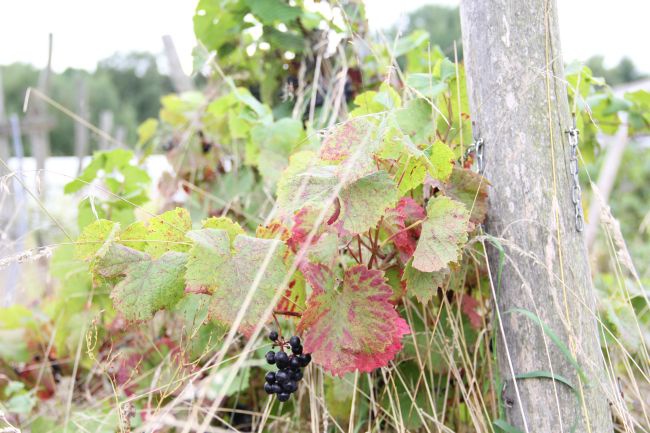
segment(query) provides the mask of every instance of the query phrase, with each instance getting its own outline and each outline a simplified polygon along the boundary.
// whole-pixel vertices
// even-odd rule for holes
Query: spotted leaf
[[[422,225],[421,235],[414,253],[412,265],[416,269],[423,272],[435,272],[446,268],[449,263],[457,260],[460,253],[460,248],[467,240],[468,234],[469,213],[463,204],[442,195],[430,200],[427,206],[427,216]]]
[[[98,258],[93,270],[103,277],[117,282],[111,293],[111,297],[117,310],[121,312],[127,320],[141,321],[151,318],[156,311],[173,307],[183,296],[184,283],[183,277],[187,255],[183,253],[172,251],[167,252],[155,260],[150,255],[116,243],[111,243],[104,254]]]
[[[189,232],[187,236],[194,241],[187,264],[186,281],[188,288],[204,288],[212,294],[209,312],[209,317],[227,325],[233,325],[250,291],[253,290],[251,302],[246,309],[238,330],[248,337],[250,335],[274,297],[276,290],[285,290],[281,287],[286,273],[286,268],[282,258],[286,248],[281,241],[270,239],[263,239],[240,235],[236,236],[231,249],[229,235],[225,230],[202,229]]]

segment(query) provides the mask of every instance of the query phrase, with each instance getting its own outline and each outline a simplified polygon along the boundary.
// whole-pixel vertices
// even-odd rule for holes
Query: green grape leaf
[[[414,296],[421,303],[425,304],[430,301],[437,292],[438,288],[442,287],[449,274],[448,268],[435,272],[422,272],[414,268],[411,262],[409,262],[404,270],[402,278],[406,285],[407,292],[410,296]]]
[[[485,219],[488,208],[488,190],[489,182],[483,177],[472,170],[455,167],[448,181],[444,183],[435,183],[447,196],[464,204],[466,208],[471,210],[470,218],[470,222],[475,225],[481,224]]]
[[[270,125],[259,124],[254,127],[251,132],[252,143],[258,148],[257,165],[261,174],[268,185],[275,185],[283,172],[287,167],[289,163],[289,157],[294,150],[302,143],[305,137],[304,131],[301,122],[295,119],[287,118],[283,118]]]
[[[419,96],[430,98],[434,100],[441,94],[448,89],[448,85],[446,82],[442,81],[430,74],[426,73],[412,73],[406,75],[406,85],[419,93]]]
[[[401,194],[405,194],[409,191],[416,188],[424,183],[426,177],[427,171],[426,157],[412,157],[410,156],[405,159],[404,163],[399,163],[395,178],[398,179],[399,185],[399,190]]]
[[[463,204],[442,195],[430,200],[427,206],[427,218],[422,224],[422,229],[420,238],[414,254],[412,265],[416,269],[423,272],[434,272],[442,270],[450,263],[457,260],[460,252],[460,247],[467,241],[468,235],[469,213]]]
[[[154,118],[148,118],[139,125],[137,129],[138,141],[138,146],[144,145],[154,137],[159,125],[158,120]]]
[[[305,151],[292,155],[289,165],[278,182],[277,197],[279,207],[288,212],[293,212],[303,207],[310,206],[321,208],[329,202],[339,181],[336,175],[336,166],[321,166],[314,164],[315,156],[313,152]]]
[[[394,206],[398,199],[398,191],[394,182],[390,176],[384,171],[380,171],[361,178],[345,188],[340,192],[343,226],[344,229],[354,234],[364,232],[371,228],[376,226],[380,219],[385,213],[386,209]]]
[[[147,228],[144,223],[140,221],[136,221],[128,226],[126,228],[120,235],[119,240],[120,243],[126,246],[140,251],[144,251],[146,247],[146,240],[148,236]]]
[[[227,217],[211,217],[202,221],[202,228],[207,229],[207,228],[224,230],[228,233],[231,243],[235,240],[236,236],[245,234],[244,230],[238,223],[233,221]]]
[[[350,112],[350,117],[356,117],[383,112],[389,110],[401,107],[401,98],[395,89],[386,83],[382,83],[379,92],[375,91],[367,91],[356,96],[353,103],[358,107]]]
[[[174,306],[183,296],[184,288],[183,276],[188,255],[173,251],[167,252],[157,259],[152,258],[149,254],[138,251],[116,243],[111,243],[103,256],[99,257],[94,267],[94,271],[104,278],[112,278],[119,279],[111,294],[116,309],[122,313],[127,320],[140,321],[150,319],[156,311]]]
[[[304,350],[311,354],[315,362],[334,375],[340,376],[353,371],[368,372],[387,365],[402,348],[401,337],[410,332],[408,324],[399,315],[389,300],[393,294],[392,288],[386,284],[383,272],[378,270],[370,270],[361,264],[348,269],[338,287],[328,284],[312,284],[313,290],[296,330],[304,335]],[[331,278],[321,278],[321,281],[330,283],[337,280]],[[321,273],[329,273],[328,269],[321,269]]]
[[[187,251],[189,247],[185,238],[186,231],[191,230],[192,222],[188,211],[183,208],[177,208],[154,217],[149,220],[147,228],[147,244],[144,251],[156,258],[168,251],[176,251],[183,252]]]
[[[272,24],[277,21],[284,23],[288,23],[301,15],[301,8],[289,6],[286,2],[279,0],[245,0],[246,5],[250,7],[252,13],[264,24]]]
[[[99,219],[84,228],[75,244],[75,257],[82,260],[88,260],[94,257],[103,246],[108,242],[113,241],[119,232],[120,224],[104,219]]]
[[[401,132],[411,137],[413,141],[420,144],[427,142],[429,137],[435,132],[435,125],[432,119],[432,106],[426,99],[418,98],[409,102],[405,108],[398,110],[395,114],[395,118]]]
[[[236,237],[231,251],[229,236],[225,230],[203,229],[189,232],[187,236],[194,241],[187,264],[186,281],[188,289],[207,289],[212,295],[209,313],[210,318],[229,325],[234,323],[249,292],[254,286],[255,292],[239,326],[239,331],[248,336],[251,334],[278,289],[282,290],[286,269],[283,259],[286,247],[280,240],[262,239],[241,235]],[[260,271],[261,277],[257,278]]]
[[[430,150],[431,152],[430,160],[431,164],[428,171],[429,175],[435,179],[444,180],[448,179],[452,172],[455,156],[452,150],[444,143],[440,141],[436,141],[432,146]]]

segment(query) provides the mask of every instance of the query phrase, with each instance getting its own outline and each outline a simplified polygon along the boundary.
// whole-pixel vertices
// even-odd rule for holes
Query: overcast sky
[[[46,58],[48,32],[54,33],[53,68],[58,71],[71,67],[94,69],[97,61],[119,51],[125,52],[137,50],[158,52],[162,50],[161,35],[171,34],[186,70],[191,68],[191,52],[194,42],[192,17],[196,0],[115,0],[107,1],[87,0],[0,0],[0,65],[20,61],[43,66]],[[630,57],[642,72],[650,72],[650,23],[650,0],[558,0],[563,54],[566,61],[583,60],[598,53],[606,58],[606,65],[613,66],[624,56]],[[402,15],[424,4],[431,3],[450,5],[458,5],[456,0],[366,0],[368,16],[372,28],[387,28]]]

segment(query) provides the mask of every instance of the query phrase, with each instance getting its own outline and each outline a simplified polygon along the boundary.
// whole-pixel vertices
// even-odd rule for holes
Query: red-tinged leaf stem
[[[275,315],[291,316],[296,317],[302,317],[302,313],[293,311],[279,310],[275,310],[273,313],[275,319]]]

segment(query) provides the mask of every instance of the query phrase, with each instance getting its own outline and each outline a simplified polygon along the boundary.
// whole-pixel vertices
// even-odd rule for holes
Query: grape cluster
[[[292,336],[287,342],[275,331],[271,331],[269,335],[269,339],[274,342],[274,346],[278,346],[279,350],[276,353],[272,350],[268,352],[265,357],[268,364],[278,366],[278,372],[268,372],[265,377],[266,381],[264,387],[266,394],[277,394],[278,400],[282,402],[289,400],[291,394],[297,390],[299,381],[303,378],[303,373],[302,369],[310,363],[311,359],[311,354],[303,354],[303,349],[299,336]],[[287,354],[284,350],[285,348],[290,349],[291,354]]]

